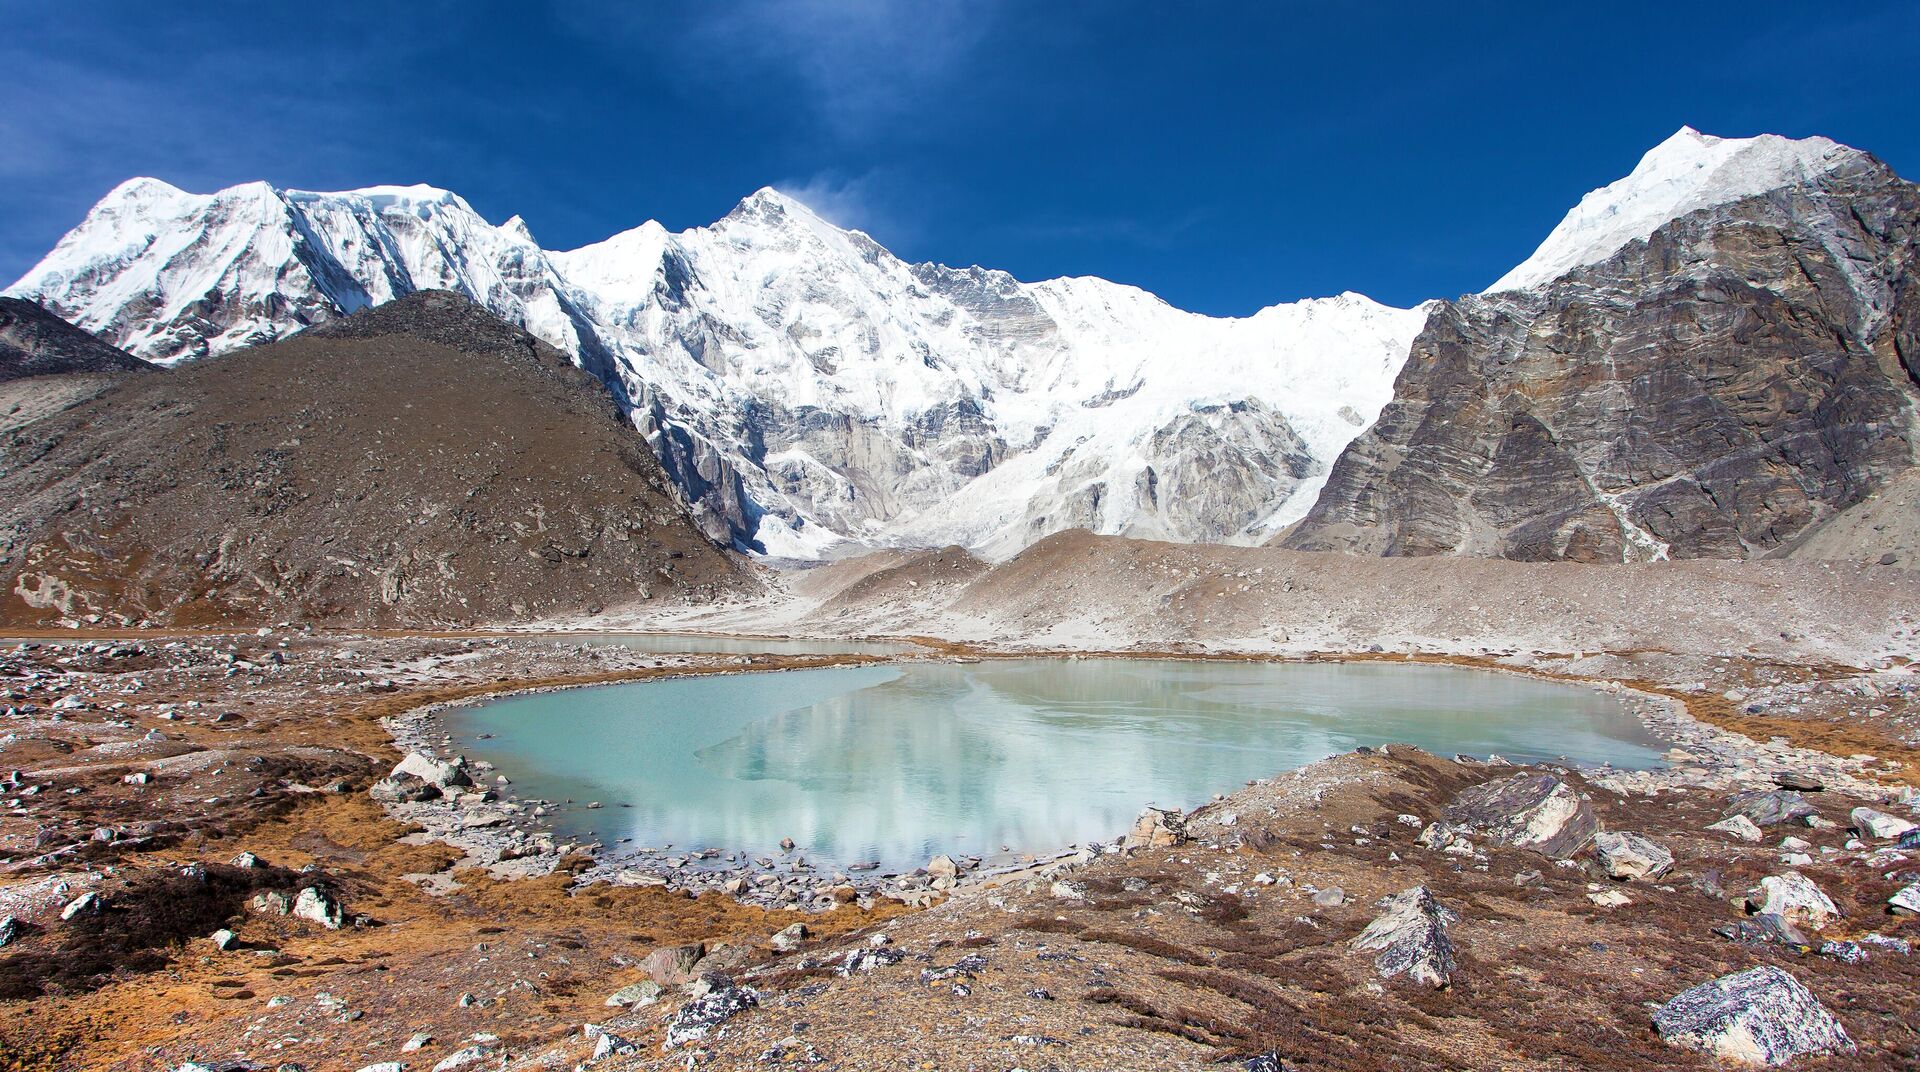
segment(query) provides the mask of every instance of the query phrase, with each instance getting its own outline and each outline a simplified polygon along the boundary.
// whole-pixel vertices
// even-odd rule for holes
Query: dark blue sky
[[[1627,173],[1644,151],[1686,123],[1713,134],[1823,134],[1875,153],[1909,178],[1920,176],[1920,80],[1911,75],[1920,3],[1516,4],[1049,2],[556,2],[106,3],[10,4],[0,64],[0,285],[18,276],[118,180],[145,173],[200,192],[255,178],[312,190],[419,181],[454,189],[495,222],[520,212],[549,249],[580,245],[653,217],[676,229],[712,221],[757,186],[778,185],[910,258],[1005,268],[1023,279],[1089,273],[1141,285],[1186,308],[1239,315],[1273,302],[1352,289],[1398,305],[1482,288],[1526,256],[1583,192]]]

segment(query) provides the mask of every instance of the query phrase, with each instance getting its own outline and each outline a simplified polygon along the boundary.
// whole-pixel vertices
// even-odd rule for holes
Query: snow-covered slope
[[[1684,127],[1647,153],[1630,175],[1586,195],[1549,235],[1535,253],[1485,290],[1485,294],[1524,289],[1552,281],[1577,267],[1602,262],[1633,241],[1646,239],[1663,224],[1686,214],[1814,179],[1843,161],[1862,154],[1820,136],[1798,140],[1772,135],[1735,139],[1718,138]]]
[[[459,291],[569,352],[611,384],[711,532],[775,556],[813,558],[867,545],[960,543],[1006,554],[1067,526],[1183,540],[1258,540],[1305,511],[1338,451],[1383,407],[1425,310],[1389,309],[1355,294],[1274,307],[1244,319],[1211,318],[1175,309],[1141,290],[1087,277],[1025,284],[1002,272],[904,263],[862,233],[833,227],[788,196],[761,189],[716,224],[673,234],[652,222],[575,251],[544,252],[518,218],[493,227],[454,194],[422,186],[311,194],[253,184],[199,196],[144,178],[120,186],[13,289],[142,356],[170,363],[280,337],[336,315],[428,287]]]

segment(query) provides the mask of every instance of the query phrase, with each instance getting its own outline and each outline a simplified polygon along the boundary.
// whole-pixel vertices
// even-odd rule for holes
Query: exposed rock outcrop
[[[115,373],[153,371],[152,365],[71,324],[31,300],[0,296],[0,382],[26,377],[75,373]]]
[[[1285,547],[1382,555],[1477,555],[1529,560],[1623,561],[1662,557],[1752,558],[1778,549],[1864,497],[1913,463],[1912,401],[1920,368],[1920,272],[1916,271],[1920,191],[1866,154],[1836,148],[1816,172],[1780,189],[1688,213],[1610,255],[1531,289],[1468,296],[1436,308],[1419,336],[1378,421],[1344,451],[1312,512],[1283,538]]]

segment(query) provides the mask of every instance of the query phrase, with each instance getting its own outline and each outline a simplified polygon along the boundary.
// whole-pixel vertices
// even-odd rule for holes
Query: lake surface
[[[1123,834],[1144,805],[1191,807],[1240,786],[1359,746],[1406,741],[1441,755],[1495,753],[1519,761],[1556,758],[1628,768],[1658,767],[1664,747],[1616,698],[1589,689],[1451,667],[1371,663],[1328,664],[1032,659],[960,664],[933,663],[714,676],[589,688],[511,698],[454,712],[447,721],[462,752],[495,763],[518,796],[578,802],[549,818],[566,835],[685,851],[706,847],[777,856],[779,839],[791,836],[810,860],[830,867],[877,860],[888,870],[911,870],[935,853],[1043,852]]]
[[[917,645],[901,642],[798,638],[774,638],[678,633],[647,632],[643,633],[606,633],[550,634],[548,638],[564,644],[603,647],[621,647],[639,651],[661,653],[703,653],[791,655],[890,655],[919,650]]]

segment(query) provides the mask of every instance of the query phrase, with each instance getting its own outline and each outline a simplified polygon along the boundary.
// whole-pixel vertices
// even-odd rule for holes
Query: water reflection
[[[915,866],[937,851],[1043,850],[1121,833],[1144,803],[1189,807],[1218,792],[1364,744],[1405,741],[1436,751],[1652,766],[1660,746],[1614,698],[1581,688],[1445,667],[1374,664],[1283,664],[1052,659],[855,668],[697,678],[512,698],[458,715],[453,726],[468,754],[495,762],[527,796],[607,802],[607,809],[563,811],[558,825],[573,835],[771,853],[781,837],[793,837],[808,855],[831,866],[875,858],[894,869]]]

